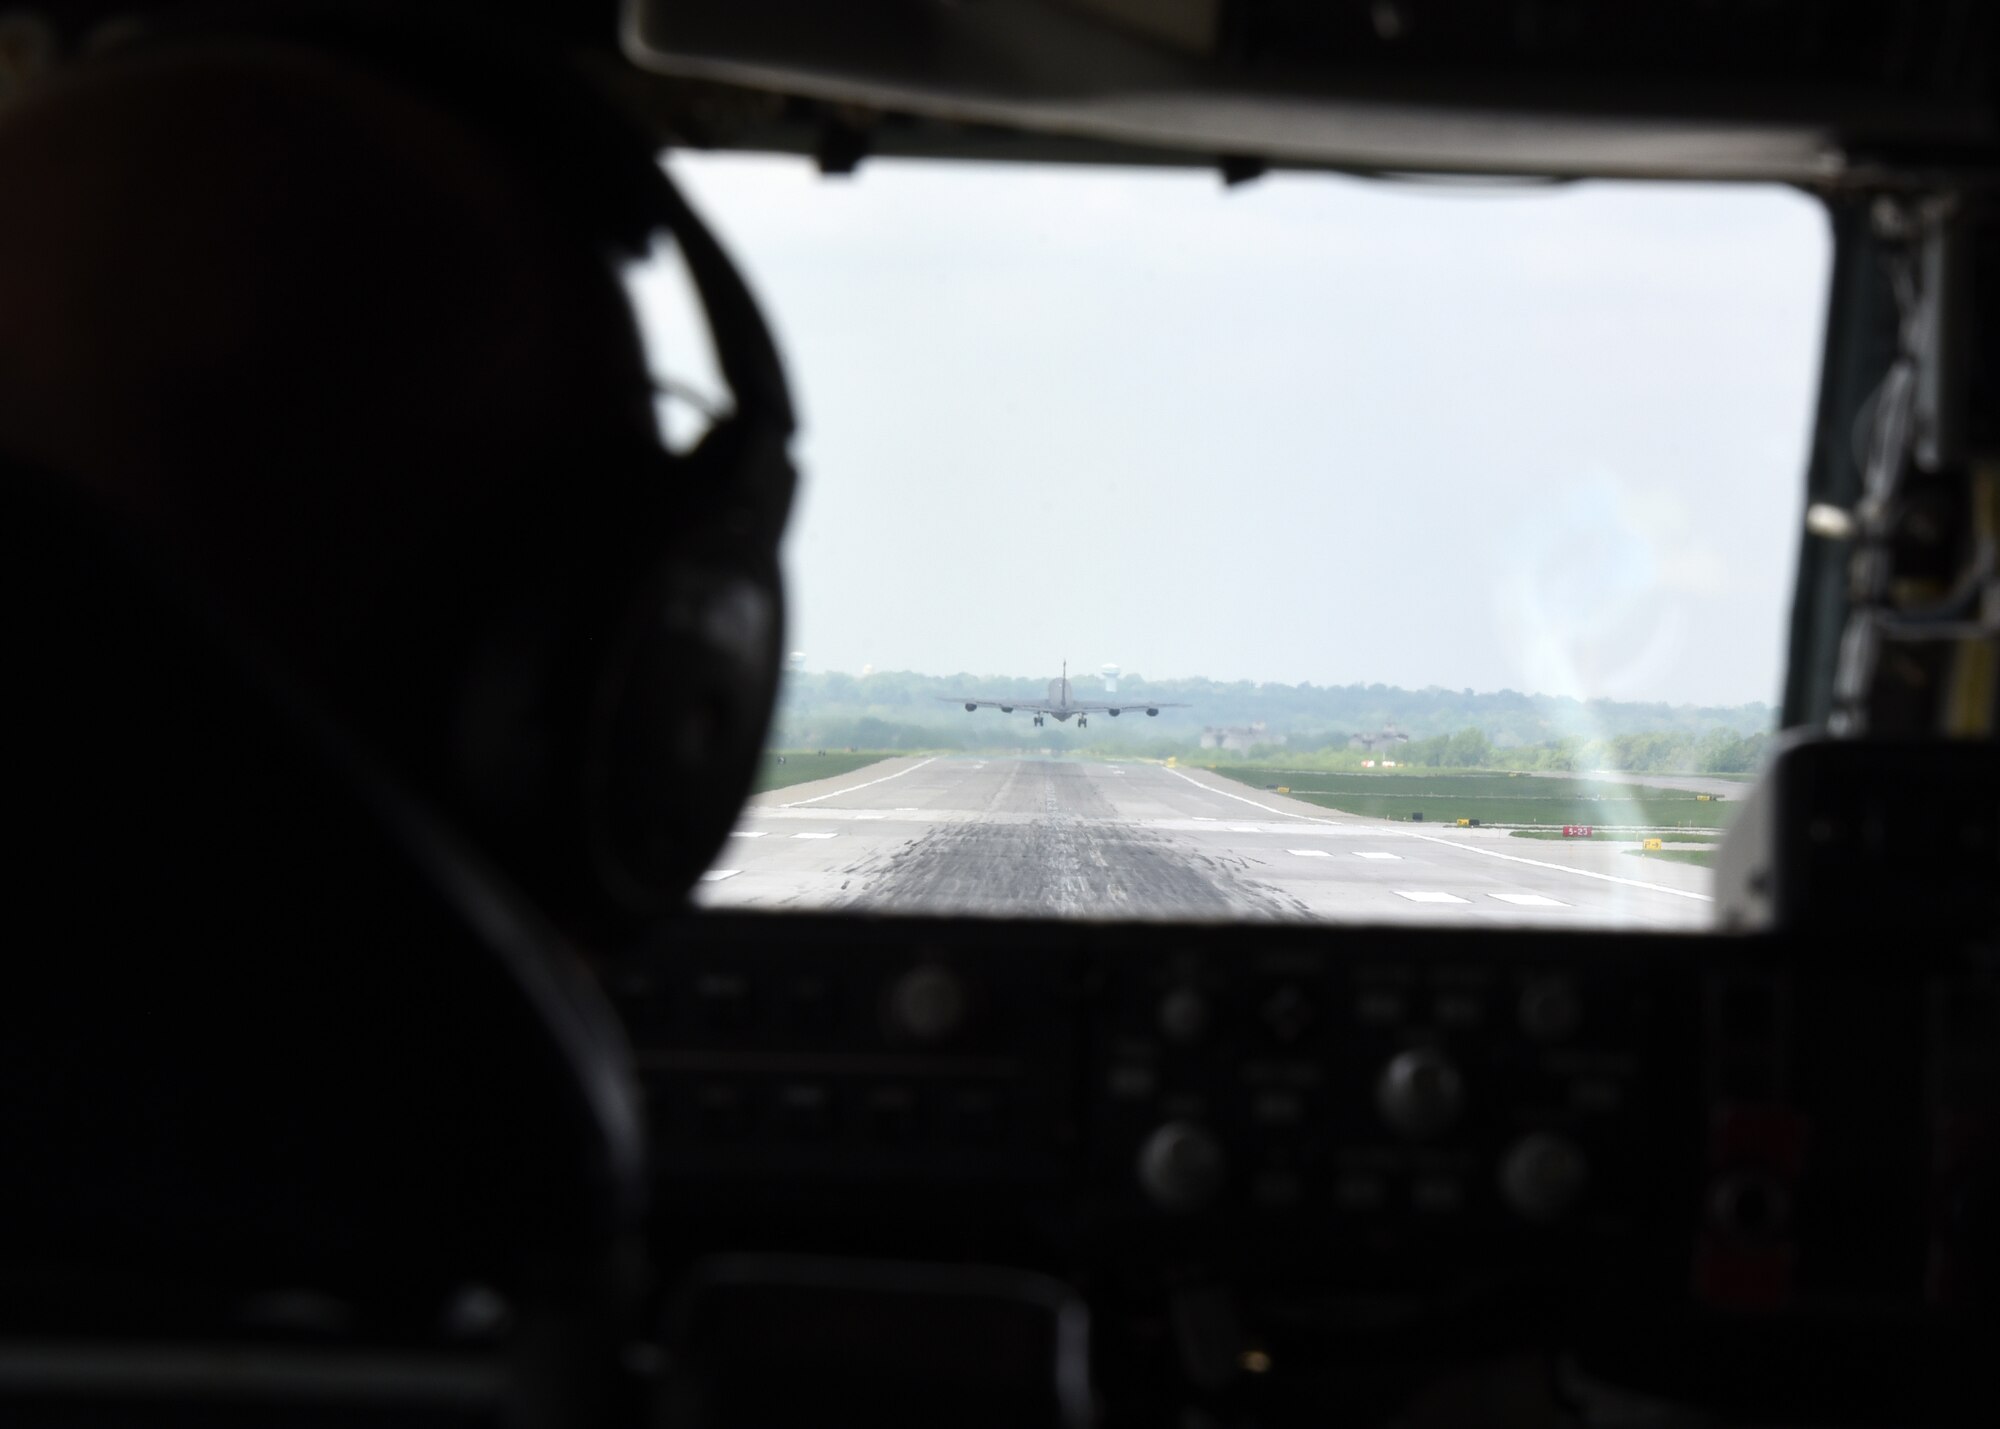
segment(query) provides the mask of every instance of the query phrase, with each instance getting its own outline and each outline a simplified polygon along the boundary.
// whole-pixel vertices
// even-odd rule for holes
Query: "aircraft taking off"
[[[1144,710],[1147,715],[1156,716],[1161,708],[1186,707],[1179,702],[1164,702],[1135,698],[1117,703],[1078,703],[1073,700],[1065,662],[1062,677],[1049,683],[1047,702],[993,699],[968,699],[961,697],[938,697],[949,702],[962,702],[969,713],[982,706],[997,707],[1004,713],[1012,713],[1017,709],[1032,713],[1034,726],[1041,727],[1049,716],[1063,723],[1075,716],[1079,728],[1087,727],[1087,714],[1102,712],[1117,717],[1125,709]]]

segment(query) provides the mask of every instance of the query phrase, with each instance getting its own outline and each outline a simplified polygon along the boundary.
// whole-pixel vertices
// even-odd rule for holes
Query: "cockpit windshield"
[[[801,398],[803,486],[786,547],[793,652],[760,786],[699,893],[709,906],[1161,918],[1395,920],[1689,928],[1708,926],[1714,854],[1774,731],[1831,249],[1825,213],[1811,197],[1769,186],[1387,182],[1287,173],[1232,186],[1205,172],[882,161],[830,179],[795,158],[676,155],[669,166],[735,247],[777,326]],[[668,272],[634,278],[657,360],[679,380],[705,382],[692,316]]]

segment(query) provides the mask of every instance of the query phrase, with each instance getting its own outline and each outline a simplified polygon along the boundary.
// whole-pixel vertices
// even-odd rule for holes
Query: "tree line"
[[[1154,680],[1130,673],[1120,680],[1116,696],[1141,709],[1147,699],[1184,702],[1189,708],[1094,720],[1086,734],[1110,747],[1136,752],[1163,744],[1177,748],[1197,743],[1204,727],[1245,728],[1261,723],[1294,751],[1344,746],[1351,735],[1392,728],[1419,741],[1480,730],[1497,750],[1537,749],[1567,740],[1602,742],[1625,736],[1704,736],[1720,730],[1743,737],[1773,729],[1776,714],[1768,705],[1704,706],[1597,700],[1435,687],[1414,691],[1379,684],[1332,686],[1216,681],[1204,679]],[[1012,718],[987,709],[970,716],[950,701],[967,697],[1045,699],[1049,678],[879,672],[863,676],[834,672],[791,671],[783,687],[778,719],[781,729],[828,731],[824,743],[847,744],[834,730],[857,732],[863,720],[882,731],[932,731],[928,741],[940,747],[986,746],[1009,737],[1002,727]],[[1071,680],[1074,698],[1092,703],[1110,700],[1101,677],[1077,673]]]
[[[1321,745],[1257,743],[1244,750],[1207,749],[1183,736],[1142,737],[1125,733],[1099,735],[1097,724],[1086,730],[1032,730],[1020,717],[954,729],[863,716],[778,723],[769,742],[774,749],[845,749],[894,752],[941,751],[1004,753],[1055,748],[1078,753],[1177,760],[1190,763],[1260,764],[1276,768],[1353,771],[1392,760],[1398,767],[1527,770],[1570,772],[1754,773],[1760,768],[1772,735],[1764,730],[1742,736],[1723,729],[1696,735],[1685,731],[1639,731],[1597,740],[1566,736],[1537,745],[1497,746],[1487,732],[1475,727],[1369,750],[1352,747],[1344,737]]]
[[[1278,745],[1254,746],[1242,756],[1203,752],[1199,757],[1206,761],[1234,760],[1335,770],[1356,770],[1393,760],[1397,767],[1567,772],[1754,773],[1761,767],[1773,735],[1764,731],[1741,736],[1721,729],[1697,736],[1684,731],[1640,731],[1602,739],[1562,738],[1539,745],[1498,748],[1480,728],[1466,728],[1454,733],[1388,746],[1372,752],[1332,746],[1304,752]]]

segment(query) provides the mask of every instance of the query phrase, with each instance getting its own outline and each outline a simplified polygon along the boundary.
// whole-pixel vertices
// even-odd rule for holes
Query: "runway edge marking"
[[[869,781],[809,798],[776,805],[777,808],[791,808],[798,807],[859,790],[894,779],[934,762],[936,757],[932,756],[891,774]]]
[[[1699,901],[1713,902],[1712,895],[1505,853],[1450,839],[1392,829],[1384,832],[1394,836],[1428,842],[1510,862]],[[1321,818],[1273,808],[1246,797],[1216,788],[1177,769],[1165,769],[1170,773],[1208,792],[1248,804],[1271,814],[1337,827],[1352,827],[1353,822]]]

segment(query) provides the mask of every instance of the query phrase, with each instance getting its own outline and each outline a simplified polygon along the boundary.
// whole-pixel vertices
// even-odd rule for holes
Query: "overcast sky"
[[[803,489],[786,545],[794,646],[810,668],[1045,675],[1114,663],[1141,675],[1513,690],[1711,704],[1777,699],[1830,254],[1824,213],[1811,199],[1780,189],[1610,184],[1503,190],[1277,176],[1227,190],[1213,174],[876,162],[833,180],[796,158],[679,155],[669,165],[748,270],[786,353],[802,411]],[[658,366],[707,381],[675,274],[660,264],[636,280]]]

